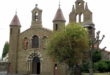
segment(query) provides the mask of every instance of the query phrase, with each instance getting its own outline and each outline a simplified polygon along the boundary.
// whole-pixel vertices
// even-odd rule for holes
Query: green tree
[[[10,43],[6,42],[3,49],[2,58],[4,58],[7,54],[9,50],[9,44]]]
[[[95,72],[96,71],[98,70],[95,68],[99,66],[95,66],[95,62],[96,63],[100,62],[102,57],[101,54],[101,50],[99,49],[95,49],[91,51],[92,53],[92,59],[93,65],[92,66]],[[83,63],[82,67],[82,71],[85,72],[89,72],[89,61],[85,61],[87,62]]]
[[[93,50],[92,53],[92,59],[93,63],[100,61],[102,57],[101,56],[101,50]]]
[[[82,25],[76,24],[71,23],[69,24],[65,27],[65,28],[58,32],[55,32],[49,39],[49,41],[47,45],[47,49],[50,56],[51,56],[57,61],[61,63],[66,63],[68,65],[71,73],[69,74],[74,75],[81,75],[81,73],[78,73],[75,68],[74,70],[74,74],[73,71],[71,71],[73,68],[74,67],[78,68],[78,67],[86,57],[88,55],[86,55],[88,51],[88,35],[86,30],[82,27],[80,26]],[[75,73],[76,71],[77,73]]]

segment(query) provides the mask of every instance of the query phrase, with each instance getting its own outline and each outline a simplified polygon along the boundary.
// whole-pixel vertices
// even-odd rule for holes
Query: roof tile
[[[11,25],[16,25],[20,26],[21,25],[18,17],[16,13],[12,20],[10,24]]]
[[[57,11],[53,21],[65,21],[65,19],[62,12],[61,8],[59,7]]]

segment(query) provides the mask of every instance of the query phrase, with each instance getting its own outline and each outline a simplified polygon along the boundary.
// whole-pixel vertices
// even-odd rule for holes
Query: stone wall
[[[101,52],[102,56],[102,60],[110,60],[110,52],[105,50],[102,50]]]
[[[8,62],[0,62],[0,71],[7,71],[8,69]]]

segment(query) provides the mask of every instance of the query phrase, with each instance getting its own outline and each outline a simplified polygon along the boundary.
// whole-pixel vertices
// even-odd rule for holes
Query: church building
[[[21,25],[18,17],[16,13],[12,20],[12,21],[10,24],[10,39],[9,41],[10,45],[9,52],[9,56],[8,63],[9,61],[8,73],[13,74],[28,74],[45,75],[67,75],[67,69],[68,67],[64,64],[59,64],[55,62],[52,58],[47,55],[45,47],[47,45],[45,45],[50,35],[56,31],[62,30],[60,29],[64,27],[65,27],[65,23],[66,21],[63,15],[63,13],[60,6],[59,7],[53,20],[53,30],[51,30],[47,29],[42,26],[42,10],[38,8],[37,4],[34,9],[32,11],[32,20],[30,28],[22,32],[20,31],[21,29]],[[73,6],[69,16],[69,22],[80,23],[83,27],[87,28],[90,34],[90,37],[94,37],[95,28],[93,23],[92,20],[92,13],[89,9],[87,3],[86,3],[82,0],[76,0],[75,5],[76,6]]]

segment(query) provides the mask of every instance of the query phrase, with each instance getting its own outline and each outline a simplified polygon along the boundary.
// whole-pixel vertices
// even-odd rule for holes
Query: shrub
[[[100,72],[107,72],[108,70],[108,64],[104,61],[100,61],[94,64],[94,70]]]

